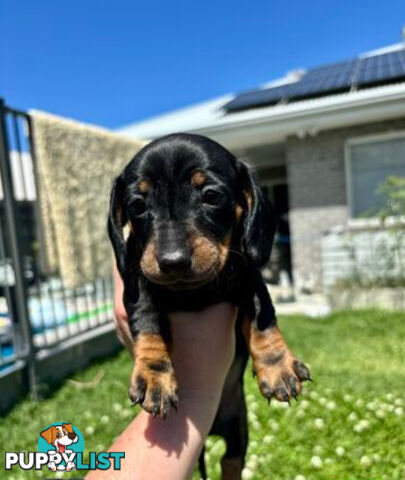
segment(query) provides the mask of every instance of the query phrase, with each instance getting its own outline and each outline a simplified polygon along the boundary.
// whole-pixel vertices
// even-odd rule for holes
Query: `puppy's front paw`
[[[257,376],[260,390],[264,397],[270,401],[272,397],[284,402],[289,402],[291,397],[297,398],[302,388],[301,382],[311,379],[309,370],[304,364],[293,356],[289,350],[282,350],[276,353],[265,354],[254,359],[253,368]]]
[[[150,362],[137,361],[132,374],[129,392],[129,396],[134,405],[139,403],[143,409],[154,416],[161,415],[164,419],[172,406],[177,410],[178,399],[177,388],[177,383],[174,371],[170,361],[166,360],[154,363]]]

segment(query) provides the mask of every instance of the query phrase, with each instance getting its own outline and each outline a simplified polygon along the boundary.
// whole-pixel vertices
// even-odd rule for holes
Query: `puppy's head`
[[[77,442],[78,441],[78,437],[74,431],[72,424],[63,424],[60,426],[56,426],[52,425],[47,429],[41,432],[41,436],[50,444],[56,447],[57,450],[61,453],[63,453],[67,446]]]
[[[259,266],[268,261],[274,232],[274,217],[269,203],[262,193],[249,168],[216,142],[201,136],[186,134],[177,134],[164,137],[149,144],[139,152],[115,181],[112,189],[109,218],[109,233],[116,257],[118,268],[123,278],[139,269],[150,281],[176,289],[195,288],[213,279],[223,268],[231,251],[244,255]]]

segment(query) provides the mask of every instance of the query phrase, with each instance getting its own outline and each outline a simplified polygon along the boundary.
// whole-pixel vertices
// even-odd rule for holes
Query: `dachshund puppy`
[[[285,402],[300,393],[302,381],[310,379],[309,371],[290,351],[277,326],[274,309],[266,286],[259,270],[269,259],[275,228],[275,219],[271,205],[262,193],[254,176],[247,166],[219,144],[202,136],[187,134],[173,134],[151,142],[136,155],[114,182],[111,195],[108,228],[118,268],[124,284],[124,300],[134,341],[133,351],[135,362],[128,393],[134,404],[139,403],[147,412],[165,417],[171,407],[178,407],[176,375],[170,359],[170,331],[166,313],[177,311],[196,311],[217,303],[227,301],[233,303],[238,309],[236,324],[236,353],[223,390],[222,399],[211,433],[225,437],[227,448],[222,464],[224,477],[239,478],[247,446],[246,408],[243,393],[243,373],[250,353],[261,393],[270,401],[272,397]],[[199,468],[205,470],[202,457]]]

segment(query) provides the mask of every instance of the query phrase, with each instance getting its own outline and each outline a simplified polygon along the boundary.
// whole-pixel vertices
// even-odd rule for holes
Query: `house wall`
[[[292,241],[292,251],[293,271],[295,284],[298,289],[307,288],[320,291],[322,287],[321,262],[321,240],[323,232],[337,225],[346,225],[348,221],[345,169],[345,144],[348,139],[356,137],[401,130],[405,130],[405,118],[388,121],[320,132],[316,135],[299,138],[295,136],[288,137],[286,141],[286,158],[290,208],[290,225]]]

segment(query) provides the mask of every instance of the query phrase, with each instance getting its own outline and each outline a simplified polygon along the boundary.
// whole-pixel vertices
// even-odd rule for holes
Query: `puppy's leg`
[[[221,480],[241,480],[242,470],[244,466],[248,442],[248,433],[247,416],[245,400],[242,386],[239,393],[238,391],[237,399],[232,399],[237,407],[236,413],[225,421],[223,434],[226,444],[226,451],[221,460],[221,469],[222,473]]]
[[[138,301],[134,306],[127,297],[126,304],[131,330],[134,337],[134,344],[133,351],[135,363],[131,377],[129,392],[129,396],[134,404],[140,404],[144,410],[153,415],[162,415],[164,418],[172,406],[176,408],[178,400],[177,391],[177,383],[169,352],[169,335],[167,322],[155,308],[145,289],[140,289]]]
[[[301,390],[301,381],[310,380],[310,374],[308,369],[302,362],[297,359],[289,349],[277,325],[274,308],[266,286],[258,269],[255,274],[256,293],[259,299],[260,307],[257,317],[253,321],[246,315],[243,322],[243,331],[252,359],[254,372],[257,376],[260,391],[269,401],[274,396],[277,400],[289,402],[291,397],[296,398]]]
[[[248,442],[248,431],[246,405],[243,387],[243,376],[247,360],[247,355],[246,346],[240,330],[240,323],[236,328],[236,352],[234,361],[229,371],[224,385],[221,399],[216,417],[210,434],[222,436],[226,443],[226,450],[224,455],[221,460],[222,480],[240,480],[245,461]]]

